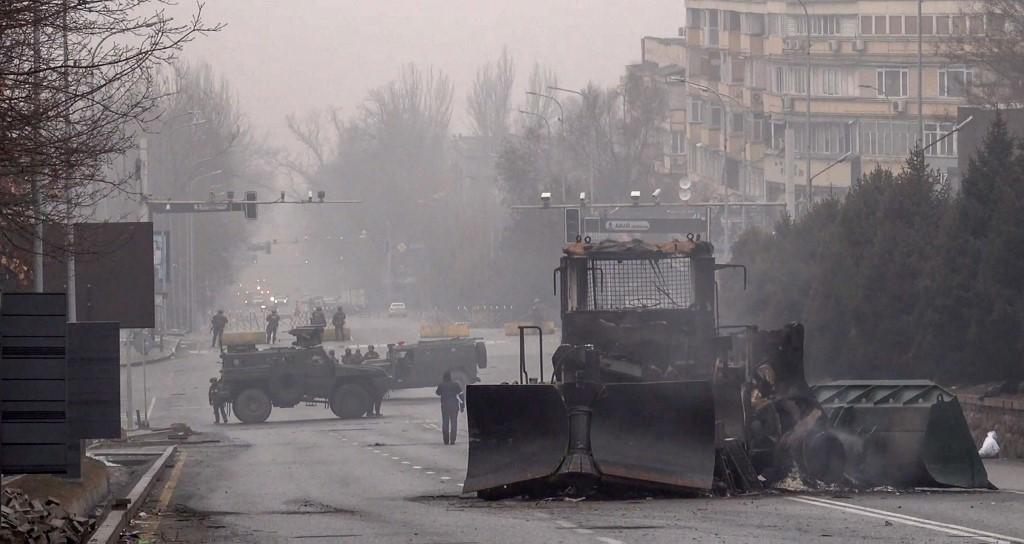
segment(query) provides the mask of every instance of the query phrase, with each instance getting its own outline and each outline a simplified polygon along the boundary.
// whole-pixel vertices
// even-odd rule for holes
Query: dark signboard
[[[68,417],[72,439],[120,438],[120,395],[119,324],[115,322],[78,322],[68,324],[67,347]]]
[[[66,344],[66,296],[62,293],[5,293],[0,301],[0,436],[3,440],[0,470],[5,474],[76,474],[77,466],[69,471],[69,443],[71,434],[67,419]]]
[[[83,223],[75,225],[76,316],[78,321],[120,322],[121,328],[151,328],[155,326],[154,282],[154,238],[152,222],[122,222],[118,223]],[[44,265],[45,291],[66,292],[67,274],[65,255],[57,251]],[[60,247],[65,232],[62,225],[48,225],[46,239],[55,247]]]

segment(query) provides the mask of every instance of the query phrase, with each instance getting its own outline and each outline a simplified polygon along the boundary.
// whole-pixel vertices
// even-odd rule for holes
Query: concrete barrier
[[[470,327],[469,323],[463,322],[444,324],[422,323],[420,326],[420,338],[439,338],[466,337],[470,336]]]

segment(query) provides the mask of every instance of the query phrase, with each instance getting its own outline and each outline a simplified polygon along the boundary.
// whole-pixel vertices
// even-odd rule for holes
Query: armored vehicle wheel
[[[337,387],[334,391],[330,399],[330,406],[333,413],[338,417],[344,419],[356,418],[360,417],[372,409],[370,396],[364,388],[354,384],[344,384]]]
[[[250,388],[242,391],[235,399],[233,405],[233,411],[237,418],[244,423],[261,423],[266,421],[271,413],[272,407],[270,399],[263,390],[256,388]]]

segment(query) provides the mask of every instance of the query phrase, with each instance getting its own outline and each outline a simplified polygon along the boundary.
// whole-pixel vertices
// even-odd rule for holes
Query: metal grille
[[[587,306],[588,310],[671,309],[689,308],[694,300],[690,257],[674,257],[662,259],[591,260],[591,268],[587,271],[588,295]]]

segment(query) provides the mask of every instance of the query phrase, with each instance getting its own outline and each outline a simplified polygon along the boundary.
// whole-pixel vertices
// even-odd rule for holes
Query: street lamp
[[[805,130],[806,180],[808,204],[813,203],[813,190],[811,170],[811,24],[809,14],[804,0],[797,0],[804,12],[805,17],[806,43],[806,57],[805,61],[806,81],[806,125]]]
[[[593,154],[590,158],[590,163],[589,168],[590,172],[589,191],[592,200],[595,193],[595,179],[596,175],[595,168],[595,159],[593,155],[597,155],[597,124],[595,119],[593,135]],[[584,92],[551,85],[546,87],[550,91],[556,91],[570,93],[579,96],[584,103],[587,97]],[[564,132],[564,124],[563,126],[563,134]]]
[[[566,92],[578,95],[582,98],[585,98],[585,94],[581,91],[564,88],[556,86],[548,86],[546,89],[556,91]]]
[[[518,112],[523,115],[532,116],[539,118],[544,121],[545,126],[546,126],[549,138],[550,138],[552,134],[550,124],[546,117],[538,113],[534,112],[527,111],[519,108]]]
[[[564,111],[563,107],[559,101],[552,96],[532,91],[526,91],[527,95],[533,96],[550,100],[555,103],[559,110],[559,117],[558,119],[562,128],[564,133]]]
[[[728,187],[727,180],[728,142],[729,134],[728,121],[731,116],[724,99],[728,99],[743,108],[745,106],[735,98],[731,96],[722,94],[718,91],[708,86],[694,82],[682,77],[676,76],[667,77],[667,82],[686,84],[716,96],[722,109],[723,118],[721,122],[721,126],[723,133],[723,157],[721,173],[721,181],[724,190]]]

